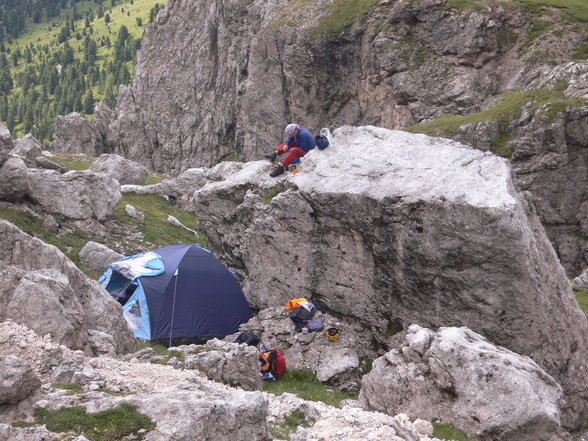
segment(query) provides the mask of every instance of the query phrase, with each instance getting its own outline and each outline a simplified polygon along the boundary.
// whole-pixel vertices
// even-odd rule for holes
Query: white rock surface
[[[533,441],[547,439],[557,431],[560,425],[561,387],[532,360],[491,343],[483,337],[466,328],[442,328],[436,333],[412,324],[405,337],[404,346],[410,345],[412,335],[427,331],[431,337],[431,344],[421,357],[406,359],[400,349],[395,349],[373,362],[373,370],[363,377],[360,401],[370,409],[393,414],[402,413],[431,420],[436,419],[452,423],[477,439]]]

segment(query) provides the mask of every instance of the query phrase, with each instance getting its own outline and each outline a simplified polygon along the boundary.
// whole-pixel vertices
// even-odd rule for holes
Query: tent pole
[[[171,347],[172,341],[173,325],[175,313],[176,292],[177,288],[178,269],[176,269],[176,271],[174,275],[175,279],[174,284],[174,292],[172,308],[172,314],[170,328],[170,333],[168,347]]]

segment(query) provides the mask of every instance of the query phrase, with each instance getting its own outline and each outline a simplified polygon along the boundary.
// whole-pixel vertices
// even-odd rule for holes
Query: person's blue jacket
[[[293,140],[296,142],[297,147],[307,152],[312,149],[316,148],[316,144],[313,135],[307,130],[301,127],[298,130],[297,136],[293,137],[289,137],[285,142],[286,145],[290,146]]]

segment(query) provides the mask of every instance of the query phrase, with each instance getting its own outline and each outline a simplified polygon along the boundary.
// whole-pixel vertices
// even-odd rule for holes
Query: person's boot
[[[273,163],[276,160],[277,154],[275,151],[269,154],[265,154],[264,157],[265,158],[269,160],[269,161]]]
[[[280,175],[284,173],[285,169],[284,168],[280,163],[277,168],[273,170],[270,174],[271,177],[275,177]]]

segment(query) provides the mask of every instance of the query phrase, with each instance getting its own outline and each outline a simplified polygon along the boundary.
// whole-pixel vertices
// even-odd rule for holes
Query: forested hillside
[[[8,127],[16,138],[30,132],[46,145],[52,141],[56,116],[76,111],[88,115],[92,115],[94,103],[99,100],[105,101],[109,106],[114,107],[119,85],[128,84],[131,79],[137,50],[140,46],[144,26],[153,20],[166,0],[0,0],[0,121]]]

